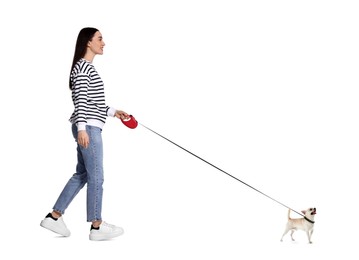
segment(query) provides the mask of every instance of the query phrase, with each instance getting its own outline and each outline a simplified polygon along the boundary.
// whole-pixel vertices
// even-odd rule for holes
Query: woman
[[[125,119],[129,117],[127,113],[121,110],[117,110],[105,104],[104,84],[92,63],[95,55],[102,55],[105,44],[99,30],[95,28],[86,27],[79,32],[76,44],[74,56],[69,79],[69,87],[72,92],[72,98],[74,106],[74,111],[70,118],[73,136],[77,142],[77,160],[76,173],[70,178],[60,194],[51,212],[40,223],[41,226],[63,236],[70,236],[70,232],[63,220],[63,215],[71,202],[81,189],[87,184],[87,221],[92,223],[89,238],[91,240],[101,240],[110,239],[118,236],[123,233],[123,229],[109,224],[102,220],[101,212],[102,208],[103,186],[104,177],[103,172],[103,146],[101,133],[106,121],[106,117],[110,116]]]

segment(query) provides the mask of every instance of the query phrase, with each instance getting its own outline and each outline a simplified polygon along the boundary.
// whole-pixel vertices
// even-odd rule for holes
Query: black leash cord
[[[269,196],[255,188],[241,180],[225,171],[209,162],[205,160],[197,155],[186,149],[174,142],[169,139],[158,133],[146,126],[140,123],[139,122],[140,125],[159,136],[171,143],[180,148],[199,159],[213,167],[227,175],[238,181],[256,191],[270,199],[271,199],[276,202],[285,207],[302,216],[304,216],[304,215],[294,210],[282,203]]]

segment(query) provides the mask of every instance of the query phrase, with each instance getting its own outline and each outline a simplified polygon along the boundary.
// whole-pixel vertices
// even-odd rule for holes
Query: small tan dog
[[[312,243],[311,239],[312,233],[313,235],[314,223],[314,217],[316,213],[316,208],[309,208],[305,210],[300,211],[304,214],[304,218],[291,218],[290,215],[291,210],[289,208],[288,213],[288,222],[287,222],[285,230],[282,236],[281,241],[283,241],[283,237],[290,231],[291,231],[291,235],[292,241],[295,241],[293,237],[293,233],[297,230],[300,229],[306,232],[308,239],[309,243]]]

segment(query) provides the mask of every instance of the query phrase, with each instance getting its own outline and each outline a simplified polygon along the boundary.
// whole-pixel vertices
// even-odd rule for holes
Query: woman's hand
[[[89,144],[89,137],[86,131],[84,130],[82,130],[78,132],[78,136],[77,138],[78,144],[85,148],[87,148]]]
[[[115,117],[118,117],[116,118],[124,120],[129,118],[129,114],[128,114],[125,112],[121,110],[116,110]]]

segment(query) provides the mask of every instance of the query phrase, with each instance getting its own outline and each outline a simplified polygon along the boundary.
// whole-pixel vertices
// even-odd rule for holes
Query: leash
[[[272,200],[298,214],[304,217],[309,221],[312,222],[312,221],[306,218],[303,214],[296,211],[282,203],[275,199],[271,197],[257,189],[243,181],[225,171],[209,162],[205,160],[197,155],[186,149],[174,142],[155,131],[148,127],[140,123],[137,124],[139,124],[143,127],[157,135],[171,143],[185,151],[190,154],[206,163],[225,174],[234,179],[238,181],[252,189],[263,195]]]

